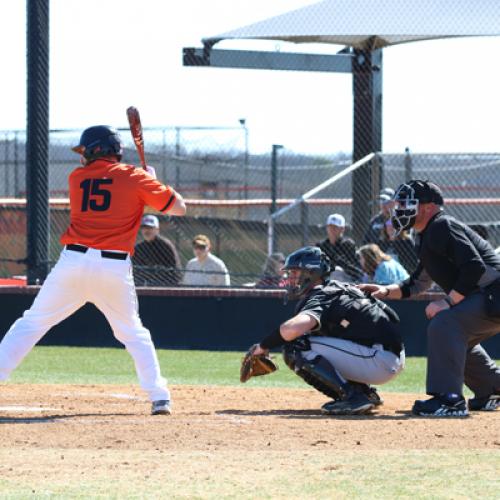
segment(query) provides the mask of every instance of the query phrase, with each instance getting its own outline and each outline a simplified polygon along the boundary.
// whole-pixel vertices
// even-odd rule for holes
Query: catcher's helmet
[[[444,203],[441,191],[437,185],[428,181],[418,180],[412,180],[405,184],[401,184],[396,191],[394,198],[395,203],[392,212],[391,221],[397,235],[404,230],[410,229],[415,224],[415,220],[418,213],[419,204],[432,203],[440,206]]]
[[[116,156],[120,161],[123,147],[120,136],[115,128],[103,125],[99,125],[85,129],[82,134],[78,145],[72,148],[73,151],[80,154],[89,162],[104,156]]]
[[[299,249],[292,253],[286,258],[283,270],[299,270],[301,271],[296,282],[289,281],[287,288],[288,294],[291,298],[296,298],[306,293],[314,284],[319,279],[325,281],[330,272],[330,262],[328,257],[319,247],[307,246]]]

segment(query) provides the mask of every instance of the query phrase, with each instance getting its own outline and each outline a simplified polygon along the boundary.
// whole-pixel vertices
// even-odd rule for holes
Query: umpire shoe
[[[348,398],[341,400],[335,400],[325,403],[321,408],[322,413],[330,415],[358,415],[367,413],[374,408],[375,404],[370,399],[367,395],[361,392],[354,392]]]
[[[430,417],[467,417],[469,414],[466,405],[465,400],[462,396],[455,394],[446,395],[442,394],[434,397],[428,400],[416,400],[411,411],[414,415]]]
[[[468,406],[470,411],[493,411],[500,407],[500,392],[498,392],[486,397],[479,398],[475,397],[476,398],[470,398],[468,402]]]
[[[170,415],[171,413],[170,401],[166,400],[158,400],[152,402],[151,413],[151,415]]]

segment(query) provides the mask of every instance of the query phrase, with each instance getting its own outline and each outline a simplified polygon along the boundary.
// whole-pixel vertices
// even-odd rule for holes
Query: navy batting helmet
[[[325,281],[330,272],[330,261],[326,254],[318,247],[307,246],[299,249],[289,255],[286,259],[283,268],[285,270],[300,270],[301,272],[296,282],[290,282],[287,288],[290,298],[297,298],[309,291],[318,280]]]
[[[104,156],[116,156],[120,161],[122,154],[122,145],[120,136],[116,129],[109,126],[101,125],[86,128],[82,134],[78,145],[72,148],[73,151],[80,154],[89,162]]]

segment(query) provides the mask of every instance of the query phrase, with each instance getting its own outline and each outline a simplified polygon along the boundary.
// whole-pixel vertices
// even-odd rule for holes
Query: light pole
[[[271,213],[275,213],[277,206],[277,178],[278,156],[278,150],[282,149],[284,145],[272,144],[271,171],[271,210],[270,208]]]
[[[272,216],[277,209],[277,181],[278,159],[278,151],[284,147],[283,145],[274,144],[272,145],[271,166],[270,184],[271,196],[271,203],[268,228],[268,251],[269,255],[274,252],[276,245],[276,241],[275,220]]]
[[[413,169],[411,152],[409,147],[406,147],[405,150],[404,164],[405,170],[405,182],[408,182],[413,179]]]
[[[245,118],[239,118],[239,122],[242,127],[244,131],[245,150],[244,155],[244,198],[248,200],[248,181],[249,159],[249,145],[248,140],[249,136],[248,129]]]

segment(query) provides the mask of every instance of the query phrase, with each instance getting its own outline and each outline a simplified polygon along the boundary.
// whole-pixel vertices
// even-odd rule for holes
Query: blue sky
[[[239,118],[246,118],[249,129],[250,151],[262,152],[276,142],[296,151],[327,153],[350,151],[352,144],[352,91],[350,75],[186,68],[182,66],[182,46],[201,46],[201,38],[239,27],[314,2],[303,0],[141,0],[51,0],[51,97],[50,128],[83,128],[100,122],[126,127],[125,108],[132,104],[140,108],[144,126],[238,126]],[[383,149],[387,152],[402,152],[407,145],[415,152],[498,152],[500,148],[499,134],[500,36],[412,43],[384,49]],[[3,70],[0,122],[0,130],[24,128],[26,119],[25,1],[0,2],[0,60]],[[273,42],[225,42],[220,47],[336,52],[341,46],[292,45]]]

